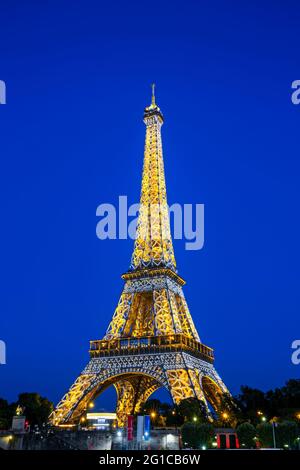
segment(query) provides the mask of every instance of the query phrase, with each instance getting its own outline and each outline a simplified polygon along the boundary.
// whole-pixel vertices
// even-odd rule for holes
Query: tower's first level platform
[[[95,340],[90,342],[90,354],[91,358],[134,355],[141,354],[153,354],[169,352],[187,352],[212,364],[214,360],[214,354],[213,349],[183,334],[173,334],[171,335],[167,335],[136,337],[122,337],[117,339],[107,340]]]

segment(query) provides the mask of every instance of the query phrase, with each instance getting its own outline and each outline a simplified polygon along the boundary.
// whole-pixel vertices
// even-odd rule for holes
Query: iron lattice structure
[[[177,273],[170,228],[167,200],[161,137],[161,127],[163,123],[163,116],[156,103],[153,89],[151,105],[145,109],[144,118],[146,133],[140,207],[135,244],[129,271],[122,275],[125,285],[118,304],[103,340],[91,341],[89,363],[57,406],[50,418],[54,425],[78,423],[82,415],[86,412],[89,402],[94,399],[108,387],[114,385],[117,392],[117,414],[119,425],[124,425],[128,414],[138,413],[150,395],[160,387],[167,388],[176,404],[189,397],[195,397],[203,401],[208,411],[208,402],[218,412],[221,405],[222,395],[228,391],[213,365],[214,358],[212,349],[202,344],[190,314],[182,288],[185,282]]]

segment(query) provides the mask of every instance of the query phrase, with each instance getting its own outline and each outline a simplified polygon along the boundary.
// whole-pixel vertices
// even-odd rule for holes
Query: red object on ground
[[[133,439],[133,421],[134,417],[132,415],[128,415],[127,420],[127,439],[128,441],[132,441]]]
[[[217,429],[216,431],[217,443],[217,448],[223,448],[230,449],[234,448],[239,449],[240,447],[239,441],[236,433],[234,429]]]

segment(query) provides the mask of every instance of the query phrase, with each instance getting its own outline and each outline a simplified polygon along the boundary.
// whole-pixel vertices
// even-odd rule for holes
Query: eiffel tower
[[[161,127],[164,121],[162,113],[156,103],[153,85],[151,106],[145,108],[144,117],[146,132],[140,206],[133,254],[130,269],[121,276],[125,282],[119,302],[103,339],[90,341],[90,361],[58,405],[50,417],[52,425],[71,424],[78,423],[87,410],[90,402],[100,395],[104,390],[113,384],[117,393],[117,416],[120,427],[125,424],[127,415],[139,412],[151,394],[161,387],[165,387],[170,393],[175,404],[179,404],[184,398],[193,397],[202,400],[209,414],[209,404],[218,413],[220,409],[223,394],[229,393],[213,365],[214,359],[213,350],[202,343],[194,324],[182,288],[185,282],[177,273],[169,222],[161,136]]]

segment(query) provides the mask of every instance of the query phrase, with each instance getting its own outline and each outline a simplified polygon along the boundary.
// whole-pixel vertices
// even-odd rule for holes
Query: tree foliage
[[[297,442],[296,440],[299,434],[299,430],[297,424],[294,422],[288,421],[284,421],[284,422],[277,424],[279,425],[275,428],[276,442],[277,447],[283,448],[287,446],[290,448],[296,447],[295,446]]]
[[[255,427],[251,424],[247,422],[244,422],[237,427],[237,433],[240,445],[245,448],[254,448],[255,446],[255,442],[254,438],[256,437],[256,431]]]
[[[183,419],[185,421],[192,422],[196,421],[200,423],[207,423],[207,413],[205,405],[202,401],[197,399],[198,398],[190,397],[181,401],[177,408],[179,414]]]
[[[212,444],[215,434],[214,428],[212,424],[203,423],[197,424],[187,422],[183,424],[181,429],[182,437],[183,442],[184,446],[193,448],[200,449],[204,447],[208,448],[212,446]]]
[[[16,410],[19,405],[24,409],[23,413],[30,425],[38,425],[40,426],[48,421],[48,418],[53,409],[53,404],[46,398],[41,396],[37,393],[24,393],[20,394],[17,402],[9,403],[5,399],[0,398],[0,429],[9,429],[11,428],[13,416],[16,414]]]
[[[277,424],[275,428],[275,432],[276,448],[292,448],[296,447],[299,430],[297,423],[290,421],[284,421]],[[274,447],[272,423],[265,423],[257,425],[257,432],[259,441],[263,447]]]
[[[24,414],[30,425],[38,425],[40,426],[48,421],[48,418],[53,409],[53,404],[46,398],[41,396],[37,393],[21,393],[19,397],[17,404],[22,406],[24,409]]]
[[[258,440],[261,446],[265,448],[269,448],[273,447],[273,442],[272,425],[269,423],[262,423],[257,425],[257,432]]]
[[[14,412],[15,407],[14,404],[10,404],[4,399],[0,398],[0,430],[3,429],[8,429],[11,427],[12,419]]]
[[[253,424],[259,424],[261,421],[261,416],[258,412],[262,413],[268,420],[275,417],[288,420],[295,419],[300,410],[300,379],[290,379],[283,387],[270,390],[266,392],[246,386],[241,386],[241,393],[236,398],[237,404],[240,409],[241,419],[250,419]]]

